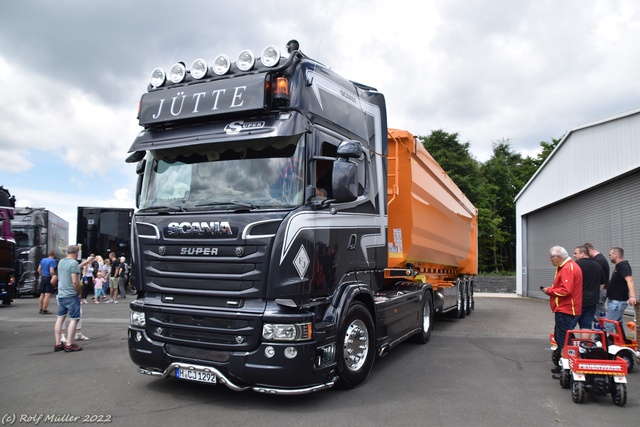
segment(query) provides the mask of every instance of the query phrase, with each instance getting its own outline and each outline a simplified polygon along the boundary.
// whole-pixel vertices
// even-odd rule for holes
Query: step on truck
[[[232,389],[279,394],[304,394],[332,387],[354,388],[365,382],[376,358],[409,338],[423,344],[429,340],[435,313],[463,318],[473,310],[473,278],[477,270],[477,217],[475,209],[410,132],[388,129],[384,96],[373,88],[350,81],[305,55],[292,40],[284,57],[275,46],[266,47],[258,59],[248,49],[239,53],[234,63],[223,53],[210,64],[199,58],[188,69],[181,61],[168,70],[154,69],[147,92],[140,98],[138,120],[143,129],[134,141],[127,161],[137,165],[137,208],[132,225],[132,284],[138,291],[136,300],[130,303],[129,354],[140,373],[224,385]]]

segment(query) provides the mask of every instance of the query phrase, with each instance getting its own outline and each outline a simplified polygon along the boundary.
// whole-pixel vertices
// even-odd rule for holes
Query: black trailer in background
[[[82,257],[86,257],[92,253],[106,258],[110,252],[114,252],[118,257],[125,256],[127,260],[130,260],[130,238],[131,220],[135,209],[119,208],[87,207],[78,207],[77,224],[77,243],[82,245]]]

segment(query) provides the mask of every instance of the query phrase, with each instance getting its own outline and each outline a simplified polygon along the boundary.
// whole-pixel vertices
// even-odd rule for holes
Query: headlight
[[[143,327],[144,328],[146,324],[146,320],[145,313],[143,312],[135,311],[131,311],[130,314],[130,322],[131,326]]]
[[[271,324],[267,323],[263,325],[262,336],[264,340],[273,341],[300,341],[312,339],[312,327],[311,323],[283,324]]]

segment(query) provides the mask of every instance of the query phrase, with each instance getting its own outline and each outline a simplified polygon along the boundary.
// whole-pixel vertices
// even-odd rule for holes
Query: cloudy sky
[[[302,51],[351,79],[375,87],[386,96],[390,126],[425,135],[436,129],[459,133],[459,141],[470,143],[472,154],[481,162],[490,158],[494,141],[509,139],[514,150],[525,155],[536,155],[540,142],[558,138],[577,126],[640,107],[640,54],[640,3],[636,0],[547,0],[525,1],[499,0],[336,0],[318,1],[288,0],[182,0],[119,1],[107,0],[27,0],[0,2],[0,182],[16,196],[18,206],[44,206],[69,221],[71,242],[75,239],[77,206],[134,207],[135,167],[123,161],[139,128],[136,120],[138,101],[147,85],[153,67],[169,67],[178,60],[189,64],[200,56],[210,61],[221,52],[233,58],[245,47],[257,53],[271,43],[284,49],[288,39],[298,39]]]

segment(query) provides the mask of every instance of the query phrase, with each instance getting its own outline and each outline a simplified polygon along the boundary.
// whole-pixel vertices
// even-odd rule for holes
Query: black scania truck
[[[365,381],[376,357],[410,336],[423,344],[430,338],[434,309],[432,285],[401,279],[416,273],[407,270],[387,271],[387,128],[384,96],[373,88],[347,80],[301,52],[294,40],[287,45],[287,57],[269,45],[257,60],[249,50],[242,51],[233,64],[226,55],[219,55],[211,65],[198,58],[188,70],[184,63],[177,63],[167,72],[159,68],[153,71],[148,91],[141,98],[138,119],[143,128],[131,147],[128,162],[137,164],[137,207],[132,226],[132,283],[138,291],[137,299],[130,303],[131,315],[128,337],[129,355],[142,374],[221,384],[236,389],[281,394],[305,394],[338,385],[352,389]]]

